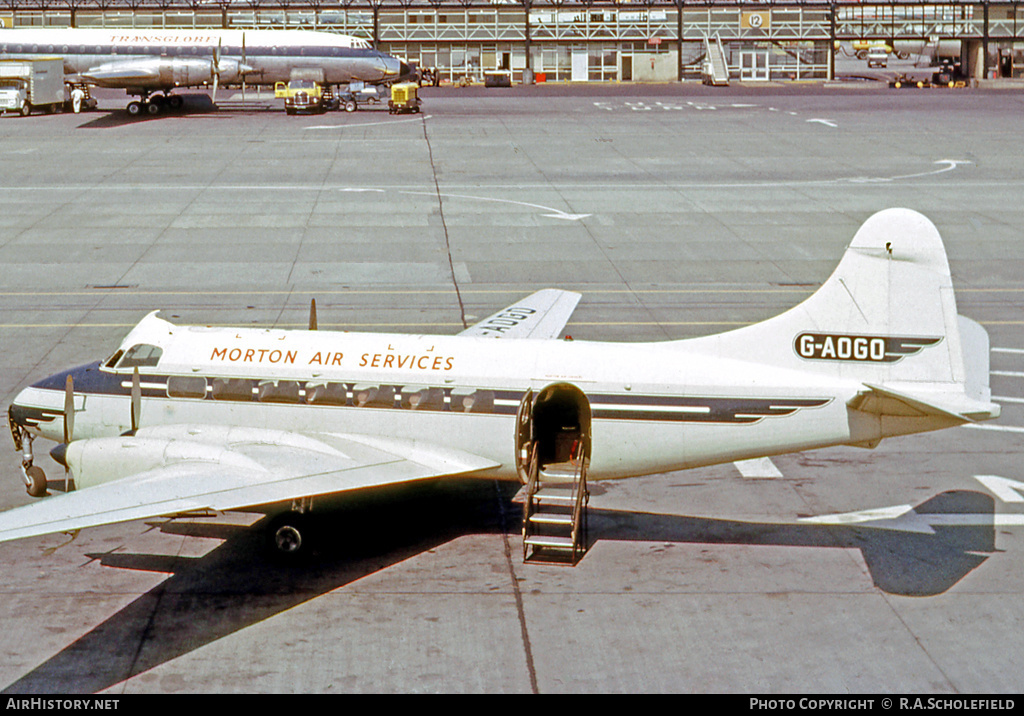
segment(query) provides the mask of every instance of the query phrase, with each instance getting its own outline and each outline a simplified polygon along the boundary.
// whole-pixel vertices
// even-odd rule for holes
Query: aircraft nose
[[[384,78],[387,79],[395,78],[399,77],[404,64],[396,58],[382,53],[381,58],[383,65],[383,70]]]

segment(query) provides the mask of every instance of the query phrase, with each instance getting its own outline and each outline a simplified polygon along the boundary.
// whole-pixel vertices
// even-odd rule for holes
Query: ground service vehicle
[[[869,50],[867,56],[867,65],[869,68],[874,67],[887,67],[889,51],[883,47],[874,47]]]
[[[349,112],[356,111],[361,104],[387,103],[390,96],[390,90],[387,86],[368,84],[358,81],[349,83],[347,89],[342,90],[337,94],[338,106]]]
[[[290,115],[301,113],[320,113],[327,110],[331,100],[330,93],[325,90],[321,83],[313,79],[297,77],[286,83],[278,81],[275,85],[275,97],[284,99],[286,113]]]
[[[389,102],[389,113],[393,114],[400,113],[416,113],[420,112],[421,101],[418,97],[418,83],[408,82],[392,85],[391,92],[392,96]]]
[[[53,112],[63,107],[66,98],[63,61],[60,57],[28,60],[0,60],[0,112],[14,111],[26,117],[35,109]]]

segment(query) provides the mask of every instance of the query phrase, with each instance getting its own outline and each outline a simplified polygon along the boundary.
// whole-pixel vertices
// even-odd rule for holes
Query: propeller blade
[[[74,389],[72,376],[68,375],[66,379],[65,390],[64,419],[64,446],[69,445],[73,438],[74,422]],[[65,470],[64,493],[70,492],[70,468],[66,461],[64,463]]]
[[[141,411],[141,385],[138,367],[134,367],[131,390],[131,430],[133,434],[138,430]]]
[[[212,102],[215,106],[216,102],[216,96],[219,82],[220,68],[220,63],[222,48],[222,38],[218,38],[218,43],[214,51],[213,57],[212,72],[213,79]]]
[[[317,330],[317,316],[315,298],[311,300],[309,320],[309,330]]]
[[[64,416],[64,443],[69,444],[73,438],[74,420],[74,395],[73,380],[70,374],[66,377],[65,393]]]

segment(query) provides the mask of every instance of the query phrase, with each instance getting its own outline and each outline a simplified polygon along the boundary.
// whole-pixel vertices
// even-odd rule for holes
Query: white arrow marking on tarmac
[[[943,165],[941,168],[927,172],[889,177],[866,177],[852,178],[847,181],[857,183],[876,183],[898,181],[896,180],[911,179],[939,175],[956,169],[961,164],[968,164],[973,163],[968,160],[954,160],[945,159],[937,160],[932,163]]]
[[[471,200],[504,203],[540,209],[544,211],[553,212],[543,215],[547,217],[575,221],[591,216],[591,214],[577,214],[569,213],[547,206],[526,202],[495,198],[456,194],[429,192],[402,191],[398,193],[413,195],[430,196],[440,196],[444,197]]]
[[[832,120],[819,118],[807,119],[806,122],[811,123],[819,123],[831,127],[836,128],[838,125]]]
[[[577,220],[591,216],[591,214],[572,214],[547,206],[525,202],[497,198],[421,191],[400,190],[396,193],[409,195],[424,196],[440,196],[450,198],[506,203],[540,209],[545,211],[554,212],[543,216],[566,220]],[[349,187],[338,190],[343,192],[356,193],[385,193],[384,189]]]
[[[999,499],[1004,502],[1013,503],[1019,503],[1024,502],[1024,483],[993,475],[976,475],[973,477],[992,492]]]
[[[909,504],[854,512],[798,519],[802,523],[838,526],[853,526],[925,534],[934,534],[934,527],[995,526],[1024,526],[1024,514],[972,513],[930,513],[918,514]]]

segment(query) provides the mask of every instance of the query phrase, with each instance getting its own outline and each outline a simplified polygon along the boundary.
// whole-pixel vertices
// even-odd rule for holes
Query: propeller
[[[317,316],[315,298],[311,299],[309,321],[309,330],[317,330],[318,327],[317,322]]]

